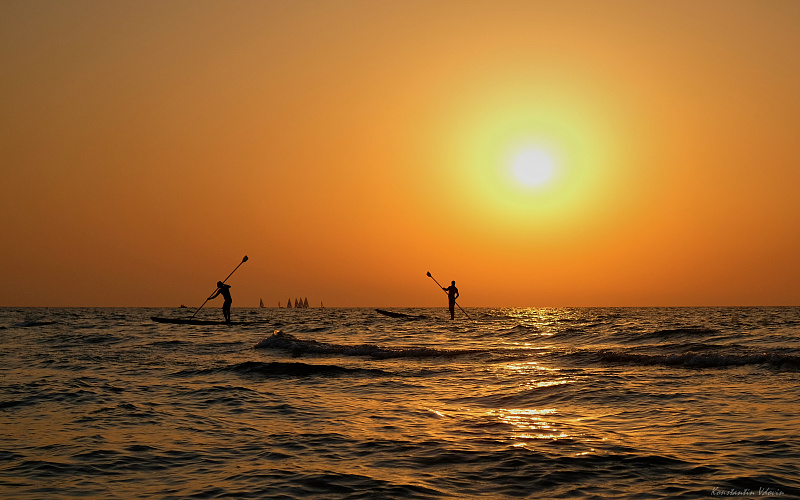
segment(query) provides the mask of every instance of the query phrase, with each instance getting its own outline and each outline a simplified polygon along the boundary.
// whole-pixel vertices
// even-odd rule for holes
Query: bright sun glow
[[[512,168],[514,176],[518,182],[529,187],[537,187],[544,184],[553,177],[554,169],[554,165],[552,160],[549,155],[540,150],[531,149],[521,152],[514,158]]]
[[[446,165],[436,185],[452,186],[452,201],[471,213],[462,220],[471,232],[483,227],[497,236],[507,236],[517,241],[531,233],[520,228],[565,230],[566,226],[588,215],[588,210],[596,210],[598,202],[609,192],[607,176],[613,170],[608,163],[607,144],[614,144],[613,137],[597,133],[605,127],[593,119],[604,115],[594,112],[595,100],[589,101],[573,94],[563,94],[560,87],[542,87],[534,93],[529,89],[488,85],[459,100],[472,104],[459,107],[442,123],[442,139],[446,139],[446,147],[438,147],[444,156],[436,159],[436,164]],[[541,99],[540,94],[549,95],[548,99]]]

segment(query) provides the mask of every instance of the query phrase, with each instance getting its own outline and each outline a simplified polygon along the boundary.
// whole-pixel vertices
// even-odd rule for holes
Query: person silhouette
[[[449,309],[452,321],[455,315],[454,311],[456,300],[459,296],[459,292],[456,286],[455,281],[451,281],[451,285],[447,288],[443,287],[442,288],[448,295]]]
[[[209,301],[213,299],[219,295],[223,295],[224,301],[222,307],[222,309],[226,324],[230,322],[230,310],[232,302],[230,291],[231,286],[219,281],[217,284],[217,290],[208,299]]]

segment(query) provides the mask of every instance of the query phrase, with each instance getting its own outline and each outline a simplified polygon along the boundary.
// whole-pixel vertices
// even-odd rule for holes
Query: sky
[[[246,255],[250,258],[230,278],[234,307],[273,306],[307,296],[312,307],[445,307],[446,298],[426,272],[445,286],[455,279],[463,307],[714,306],[800,305],[800,56],[800,3],[792,0],[553,1],[469,0],[214,1],[4,0],[0,3],[0,191],[2,306],[199,306]]]

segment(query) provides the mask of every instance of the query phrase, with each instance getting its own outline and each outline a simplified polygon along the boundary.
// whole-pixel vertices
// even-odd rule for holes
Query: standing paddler
[[[456,304],[456,300],[459,296],[459,292],[457,288],[454,279],[448,288],[442,287],[442,288],[448,295],[448,299],[449,311],[451,316],[451,320],[454,320],[455,316],[454,310]]]
[[[234,269],[223,281],[218,281],[216,291],[195,311],[190,319],[194,318],[207,302],[221,294],[222,294],[225,300],[222,308],[226,323],[230,323],[230,309],[232,301],[229,289],[230,289],[230,285],[225,285],[225,281],[232,276],[235,271],[244,263],[248,261],[248,257],[245,255],[241,262]]]
[[[224,301],[222,307],[222,309],[226,324],[230,322],[230,312],[232,301],[230,290],[231,286],[223,283],[222,281],[217,281],[217,290],[206,300],[211,300],[219,295],[223,295]]]
[[[455,306],[458,306],[460,310],[464,313],[467,318],[472,319],[461,306],[457,304],[456,300],[459,296],[459,292],[455,285],[456,285],[455,280],[451,281],[451,285],[448,287],[442,287],[438,281],[434,278],[430,272],[427,272],[426,275],[432,279],[436,284],[440,288],[448,295],[448,299],[449,311],[451,316],[451,320],[455,320],[455,314],[454,310]]]

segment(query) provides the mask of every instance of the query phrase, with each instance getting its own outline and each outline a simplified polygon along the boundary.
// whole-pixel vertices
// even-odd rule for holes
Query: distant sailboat
[[[260,303],[259,307],[261,308],[265,308],[265,306],[263,300],[264,299],[260,299]]]
[[[292,298],[287,299],[286,308],[310,308],[308,297],[302,298],[294,298],[294,305],[292,305]],[[325,308],[321,301],[320,306],[321,308]],[[279,308],[282,307],[279,301],[278,306]]]

